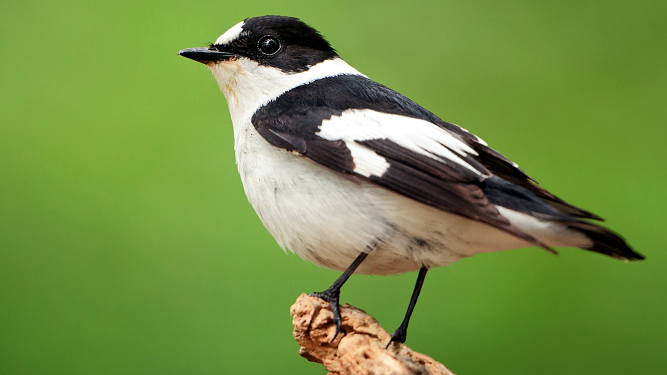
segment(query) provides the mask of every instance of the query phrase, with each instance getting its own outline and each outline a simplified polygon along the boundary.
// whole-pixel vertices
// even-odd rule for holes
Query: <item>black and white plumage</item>
[[[476,254],[537,245],[550,251],[556,246],[577,247],[625,260],[643,260],[619,235],[582,219],[601,219],[593,214],[565,202],[540,187],[515,164],[461,127],[444,121],[406,97],[368,78],[347,64],[317,31],[295,18],[266,16],[248,19],[234,26],[208,47],[182,50],[181,55],[206,64],[212,71],[228,103],[234,129],[236,159],[246,195],[263,223],[281,246],[318,265],[347,272],[321,296],[329,300],[337,312],[339,289],[352,272],[382,275],[421,270],[414,301],[428,268],[444,266]],[[392,337],[393,341],[404,341],[412,302],[406,320]]]

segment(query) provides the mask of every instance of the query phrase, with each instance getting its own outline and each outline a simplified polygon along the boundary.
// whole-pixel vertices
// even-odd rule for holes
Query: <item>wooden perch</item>
[[[331,339],[336,331],[333,321],[333,314],[328,303],[318,298],[302,294],[291,308],[294,329],[293,336],[301,346],[299,354],[310,361],[323,364],[330,375],[364,375],[369,374],[414,375],[419,374],[442,375],[455,375],[440,363],[423,354],[415,352],[403,344],[393,343],[386,349],[390,336],[373,317],[362,310],[347,304],[341,306],[342,324],[342,331],[332,343]]]

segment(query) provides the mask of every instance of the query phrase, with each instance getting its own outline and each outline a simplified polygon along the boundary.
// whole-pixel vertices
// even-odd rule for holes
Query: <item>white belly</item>
[[[247,197],[262,221],[281,247],[290,249],[302,258],[318,265],[344,271],[368,245],[379,241],[378,245],[358,269],[357,273],[376,274],[391,274],[418,270],[423,264],[430,267],[445,266],[462,258],[479,253],[528,246],[530,245],[492,227],[429,207],[368,182],[356,182],[344,178],[311,162],[302,156],[269,145],[250,124],[235,130],[237,163]]]

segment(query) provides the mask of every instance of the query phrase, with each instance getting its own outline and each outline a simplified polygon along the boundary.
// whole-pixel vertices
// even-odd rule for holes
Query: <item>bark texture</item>
[[[393,343],[385,349],[390,336],[373,317],[362,310],[347,304],[341,306],[342,324],[342,331],[332,343],[331,339],[336,331],[333,321],[333,314],[328,303],[318,298],[302,294],[291,308],[294,329],[293,336],[301,346],[299,354],[310,361],[323,364],[330,375],[364,375],[368,374],[397,375],[454,375],[450,370],[430,357],[412,350],[403,344]]]

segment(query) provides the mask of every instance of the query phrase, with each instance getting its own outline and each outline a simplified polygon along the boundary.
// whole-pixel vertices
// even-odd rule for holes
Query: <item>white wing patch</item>
[[[353,141],[345,141],[346,146],[350,150],[355,166],[354,172],[359,174],[368,178],[372,175],[380,177],[386,172],[390,165],[385,158],[379,155],[370,149],[359,144]]]
[[[215,45],[223,45],[228,43],[235,39],[240,35],[243,30],[244,20],[235,25],[223,34],[216,40]]]
[[[352,109],[344,111],[340,116],[334,116],[330,119],[323,122],[317,135],[328,140],[344,140],[349,149],[350,141],[361,141],[375,139],[387,139],[407,149],[442,162],[448,160],[456,163],[482,176],[479,171],[463,160],[460,156],[477,155],[476,151],[452,134],[432,123],[424,120],[397,115],[388,114],[366,109]],[[356,144],[360,147],[366,147]]]

